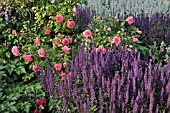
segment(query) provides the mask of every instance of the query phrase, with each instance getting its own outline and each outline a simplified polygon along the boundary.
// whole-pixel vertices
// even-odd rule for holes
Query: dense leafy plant
[[[91,51],[86,51],[84,47],[79,47],[78,55],[74,56],[70,65],[67,69],[66,72],[61,74],[57,71],[53,71],[53,68],[50,67],[49,63],[46,58],[47,69],[46,67],[46,72],[39,70],[40,74],[39,78],[42,84],[44,89],[56,100],[57,112],[70,112],[68,113],[77,112],[113,112],[117,113],[124,112],[156,112],[154,113],[163,112],[168,112],[170,106],[169,102],[170,96],[170,89],[169,91],[170,83],[170,78],[169,80],[170,72],[170,61],[164,70],[161,63],[155,63],[153,59],[148,62],[140,59],[140,53],[135,51],[134,49],[130,49],[130,51],[127,47],[119,46],[118,49],[115,45],[111,50],[107,49],[106,54],[101,51],[96,51],[96,47]],[[64,79],[58,79],[62,77]]]

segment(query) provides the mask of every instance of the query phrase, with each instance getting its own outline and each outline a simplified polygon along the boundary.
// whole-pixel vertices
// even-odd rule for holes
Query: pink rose
[[[109,36],[108,39],[109,43],[111,40],[111,38]]]
[[[57,36],[62,36],[62,34],[60,33],[58,33]]]
[[[60,63],[56,64],[55,63],[54,68],[57,70],[61,70],[62,66],[62,64]]]
[[[121,43],[121,39],[118,37],[114,37],[112,43],[116,43],[114,44],[119,45]]]
[[[78,42],[76,41],[78,40],[74,39],[74,43]]]
[[[84,36],[87,37],[92,37],[92,32],[89,30],[85,30],[83,33]]]
[[[67,53],[69,53],[67,52],[71,49],[67,46],[64,46],[63,49],[64,52]]]
[[[38,53],[40,57],[45,57],[45,52],[42,48],[38,50]]]
[[[44,30],[45,34],[50,34],[51,32],[51,30],[47,29]]]
[[[126,20],[128,23],[129,24],[135,23],[134,22],[134,18],[131,16],[126,19]]]
[[[68,38],[64,38],[62,41],[63,46],[64,45],[68,45],[69,43],[69,39]]]
[[[12,52],[15,56],[19,56],[20,54],[20,53],[17,46],[13,46],[11,52],[12,50]]]
[[[17,34],[16,30],[12,30],[12,34],[16,36]]]
[[[78,7],[77,9],[74,5],[73,12],[73,13],[77,14],[78,12]]]
[[[64,17],[60,14],[58,14],[58,16],[57,14],[55,18],[56,22],[60,23],[64,21]]]
[[[23,57],[25,61],[31,62],[33,59],[32,60],[32,55],[27,55],[25,53]]]
[[[41,67],[36,64],[36,65],[33,66],[32,70],[35,72],[41,69]]]
[[[137,38],[133,38],[133,43],[137,43],[138,41],[138,39]]]
[[[39,39],[38,38],[37,36],[35,40],[34,38],[34,43],[38,45],[42,44],[41,43]]]
[[[70,28],[74,28],[75,24],[75,22],[73,21],[68,20],[67,23],[67,27]]]

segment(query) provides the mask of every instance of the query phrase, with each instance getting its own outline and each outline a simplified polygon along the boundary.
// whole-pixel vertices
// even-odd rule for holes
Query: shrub
[[[164,70],[161,63],[156,63],[151,59],[149,62],[141,60],[139,51],[138,53],[133,49],[128,49],[127,47],[119,46],[118,49],[115,45],[111,50],[107,49],[105,54],[101,50],[97,51],[95,47],[91,51],[87,51],[84,47],[78,47],[78,55],[74,56],[74,53],[70,66],[68,66],[65,72],[61,73],[58,71],[53,71],[47,59],[46,60],[46,70],[37,72],[37,76],[41,82],[44,88],[53,98],[56,102],[57,112],[101,112],[113,112],[117,113],[124,112],[163,112],[168,112],[170,106],[169,102],[170,96],[170,92],[169,88],[170,82],[169,75],[170,77],[170,60],[165,69]]]

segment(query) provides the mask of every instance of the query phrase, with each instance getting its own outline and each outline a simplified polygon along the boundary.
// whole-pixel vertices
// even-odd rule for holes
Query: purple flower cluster
[[[161,44],[159,43],[163,40],[168,44],[170,44],[170,18],[168,14],[160,13],[156,13],[156,14],[149,16],[150,15],[146,16],[140,15],[136,17],[135,16],[135,21],[134,25],[140,29],[142,31],[143,35],[142,40],[144,37],[147,43],[148,43],[155,41],[158,43],[156,44]],[[149,38],[149,42],[148,40]]]
[[[106,54],[99,52],[97,53],[94,48],[90,51],[86,51],[85,48],[81,47],[78,48],[78,54],[73,56],[70,66],[72,66],[67,68],[64,80],[57,79],[58,73],[52,74],[52,71],[49,67],[49,62],[47,61],[47,71],[45,75],[41,73],[40,80],[45,87],[45,89],[57,102],[62,100],[62,103],[58,104],[58,109],[63,112],[69,113],[70,112],[88,113],[93,112],[97,112],[104,113],[102,112],[113,113],[127,113],[131,112],[136,113],[153,113],[164,112],[162,111],[168,112],[170,109],[170,60],[165,69],[163,69],[162,63],[155,63],[152,59],[147,63],[142,61],[140,57],[140,53],[135,51],[134,49],[129,50],[125,47],[114,47],[110,50],[107,49]],[[57,82],[53,83],[56,78]],[[71,71],[71,75],[67,74]]]

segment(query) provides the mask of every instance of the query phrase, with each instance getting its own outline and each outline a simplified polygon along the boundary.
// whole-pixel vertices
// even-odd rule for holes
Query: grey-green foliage
[[[163,12],[163,13],[170,14],[170,0],[87,0],[87,6],[96,11],[96,14],[102,16],[106,16],[106,14],[112,14],[114,16],[118,14],[119,12],[120,16],[124,16],[122,17],[126,16],[124,14],[125,11],[128,15],[131,14],[135,15],[142,14],[151,14]]]

